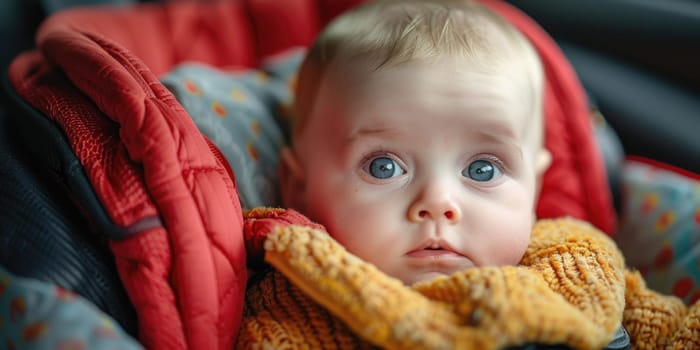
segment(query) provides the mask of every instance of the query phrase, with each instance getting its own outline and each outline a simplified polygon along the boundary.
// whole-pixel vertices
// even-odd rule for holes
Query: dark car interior
[[[697,67],[700,49],[695,43],[700,39],[700,15],[697,2],[675,0],[662,2],[646,1],[584,1],[550,2],[542,0],[528,1],[510,1],[537,20],[558,42],[574,66],[585,87],[621,141],[625,154],[643,156],[662,161],[696,173],[700,172],[700,145],[696,135],[700,124],[698,113],[700,106],[700,71]]]

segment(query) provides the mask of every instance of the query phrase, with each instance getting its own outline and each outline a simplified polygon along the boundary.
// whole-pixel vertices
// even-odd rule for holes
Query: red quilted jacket
[[[202,136],[181,106],[157,79],[182,61],[196,61],[228,69],[256,67],[263,58],[291,47],[309,45],[320,28],[330,19],[361,0],[234,0],[197,2],[180,1],[119,8],[90,8],[69,10],[50,17],[37,31],[37,50],[20,55],[8,69],[12,87],[27,102],[60,125],[111,220],[123,231],[109,243],[122,281],[138,313],[139,339],[148,349],[232,349],[240,322],[247,275],[242,215],[231,170],[214,147]],[[533,41],[543,60],[547,78],[545,98],[546,144],[553,155],[553,164],[546,173],[537,212],[541,218],[569,215],[589,221],[610,234],[614,231],[615,219],[601,158],[594,144],[585,96],[573,70],[549,37],[534,23],[510,5],[496,0],[481,0],[512,21]]]

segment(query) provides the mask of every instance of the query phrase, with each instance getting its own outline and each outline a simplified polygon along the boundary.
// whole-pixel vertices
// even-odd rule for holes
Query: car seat
[[[304,0],[286,1],[247,0],[243,1],[173,2],[117,7],[75,8],[50,16],[37,31],[36,49],[19,55],[8,69],[4,84],[9,114],[2,120],[8,143],[6,184],[3,195],[12,215],[3,218],[12,229],[4,233],[2,263],[14,272],[65,285],[102,308],[148,348],[231,348],[240,322],[246,279],[246,256],[243,242],[241,209],[237,194],[235,175],[215,144],[198,131],[187,112],[158,79],[182,62],[193,61],[230,71],[258,68],[265,59],[293,47],[308,46],[325,22],[361,1]],[[589,221],[611,235],[615,229],[615,215],[600,153],[595,143],[586,96],[574,72],[557,46],[540,28],[514,7],[499,1],[482,0],[512,21],[533,41],[544,62],[547,79],[545,95],[546,143],[553,155],[553,163],[545,176],[537,211],[540,217],[574,216]],[[101,284],[84,288],[56,277],[62,274],[84,281],[100,280]],[[52,247],[60,236],[65,249]],[[67,226],[53,225],[52,216]],[[28,223],[20,227],[16,222],[29,218]],[[51,262],[37,257],[52,256]],[[36,235],[36,240],[21,238]]]

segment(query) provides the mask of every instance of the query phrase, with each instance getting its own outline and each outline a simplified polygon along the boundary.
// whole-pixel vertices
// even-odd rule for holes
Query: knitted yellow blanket
[[[599,349],[608,344],[621,321],[629,333],[634,349],[700,349],[700,306],[685,307],[679,299],[658,294],[648,289],[638,273],[625,270],[623,257],[612,240],[586,223],[572,219],[540,220],[534,227],[531,243],[519,266],[474,268],[409,287],[349,253],[321,229],[295,225],[279,225],[268,235],[264,245],[265,260],[275,268],[252,280],[247,293],[243,324],[238,337],[238,348],[287,349],[305,348],[324,349],[390,348],[397,349],[496,349],[529,343],[565,344],[577,349]]]

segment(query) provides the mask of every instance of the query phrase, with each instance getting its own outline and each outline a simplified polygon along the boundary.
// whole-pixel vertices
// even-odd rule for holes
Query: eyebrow
[[[501,121],[488,120],[480,121],[480,130],[477,132],[489,138],[492,138],[498,140],[505,138],[508,139],[516,139],[516,130],[510,127],[506,124]]]
[[[515,142],[516,136],[515,131],[499,122],[489,122],[488,125],[482,126],[481,130],[474,131],[470,130],[473,134],[480,138],[478,142],[500,144],[504,145],[515,150],[518,156],[522,159],[524,155],[522,147]],[[376,126],[378,127],[363,127],[354,131],[347,137],[345,141],[347,144],[351,143],[360,137],[381,135],[397,133],[397,129],[390,127]]]
[[[353,131],[346,139],[346,143],[350,143],[360,137],[365,136],[369,136],[387,134],[397,133],[396,129],[389,127],[364,127]]]
[[[476,135],[481,138],[480,142],[483,140],[485,142],[504,145],[511,149],[515,150],[520,159],[523,159],[524,155],[523,152],[523,148],[519,144],[515,142],[515,136],[505,135],[512,133],[508,133],[500,134],[496,132],[477,131]]]

